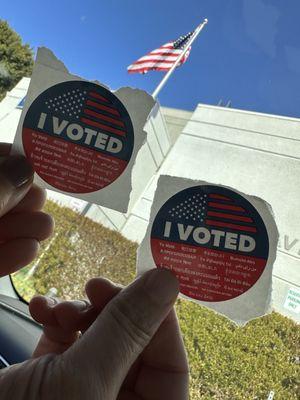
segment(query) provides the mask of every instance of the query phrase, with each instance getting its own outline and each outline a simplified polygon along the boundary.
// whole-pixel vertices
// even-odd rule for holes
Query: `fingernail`
[[[25,157],[18,155],[10,156],[4,161],[0,165],[0,174],[5,177],[6,180],[10,182],[10,184],[16,188],[19,188],[25,184],[32,180],[34,172],[32,167]]]
[[[75,300],[71,302],[76,306],[82,311],[88,308],[89,306],[89,304],[85,301],[79,300]]]
[[[50,297],[46,297],[46,300],[49,306],[53,306],[53,305],[57,304],[57,300],[54,298]]]
[[[169,271],[165,269],[156,269],[148,272],[147,275],[148,275],[145,282],[145,288],[149,294],[154,295],[159,302],[167,304],[171,302],[175,301],[176,298],[179,292],[179,283],[176,277]]]

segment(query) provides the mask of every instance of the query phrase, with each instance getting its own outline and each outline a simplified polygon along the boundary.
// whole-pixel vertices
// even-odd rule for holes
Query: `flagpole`
[[[195,40],[204,27],[208,22],[208,19],[204,19],[203,23],[200,24],[195,30],[195,32],[190,39],[186,45],[184,51],[181,53],[172,67],[166,74],[152,94],[153,98],[155,98],[156,99],[159,93],[164,86],[171,75],[177,66],[184,56],[191,45]]]

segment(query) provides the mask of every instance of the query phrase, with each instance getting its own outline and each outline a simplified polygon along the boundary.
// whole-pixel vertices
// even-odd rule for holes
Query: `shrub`
[[[33,68],[33,53],[28,44],[23,44],[21,38],[9,25],[6,21],[0,19],[0,102],[5,95],[7,91],[12,89],[17,84],[19,80],[25,76],[30,76]]]
[[[192,400],[222,400],[267,399],[270,390],[275,390],[275,400],[295,400],[300,398],[300,365],[299,361],[300,351],[300,327],[291,320],[275,313],[253,321],[242,328],[238,328],[226,319],[207,309],[193,303],[181,299],[177,301],[176,308],[186,348],[189,356],[191,381],[190,392]],[[67,299],[83,297],[84,284],[89,278],[101,275],[126,286],[135,276],[135,257],[137,245],[116,232],[108,229],[84,217],[69,209],[48,201],[45,210],[55,216],[56,224],[55,236],[42,244],[41,252],[38,260],[14,275],[15,284],[22,295],[28,299],[35,293],[45,294],[53,288],[57,289],[57,296]]]

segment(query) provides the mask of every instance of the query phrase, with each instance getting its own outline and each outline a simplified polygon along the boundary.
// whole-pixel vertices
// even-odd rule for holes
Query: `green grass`
[[[242,328],[238,328],[228,320],[205,308],[181,299],[177,301],[176,308],[189,359],[191,380],[190,389],[190,400],[208,400],[215,399],[222,400],[267,399],[270,390],[276,391],[274,400],[300,400],[300,327],[291,320],[276,313],[252,321]],[[45,294],[54,286],[57,290],[57,295],[65,299],[80,298],[84,295],[84,285],[89,278],[100,275],[125,285],[132,281],[135,275],[135,261],[137,245],[129,241],[116,232],[110,230],[68,209],[48,201],[45,209],[56,218],[56,234],[47,252],[43,251],[49,244],[49,240],[42,245],[41,253],[33,277],[27,278],[32,264],[14,275],[14,282],[21,295],[28,300],[36,293]]]

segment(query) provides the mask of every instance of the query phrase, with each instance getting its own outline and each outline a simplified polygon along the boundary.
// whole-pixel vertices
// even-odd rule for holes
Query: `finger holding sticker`
[[[229,188],[178,178],[162,176],[159,180],[152,209],[150,223],[144,240],[139,248],[138,261],[138,271],[144,271],[144,265],[150,265],[171,270],[180,281],[180,293],[186,297],[209,307],[227,316],[239,324],[266,313],[269,307],[271,288],[272,265],[275,260],[276,246],[278,238],[277,229],[267,204],[259,199],[242,194]]]
[[[25,154],[37,174],[36,181],[46,188],[59,191],[91,202],[123,212],[127,211],[131,189],[131,172],[138,152],[145,141],[146,135],[143,129],[150,112],[155,103],[152,97],[143,91],[123,88],[113,92],[105,86],[84,80],[68,73],[65,68],[48,49],[40,48],[38,52],[28,93],[19,124],[13,148],[13,152]]]

